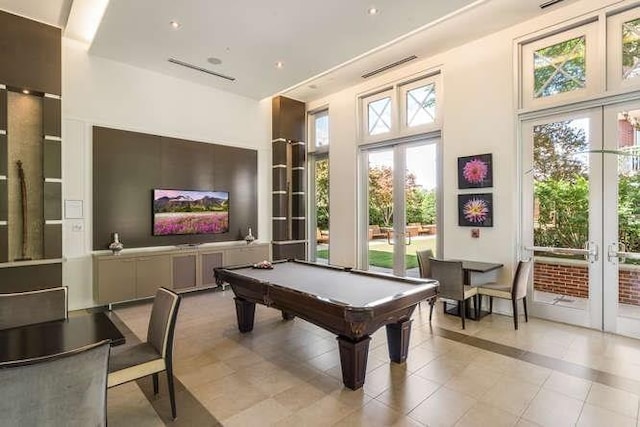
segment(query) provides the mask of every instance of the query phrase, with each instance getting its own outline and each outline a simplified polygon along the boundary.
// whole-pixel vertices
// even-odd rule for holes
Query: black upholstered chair
[[[164,288],[159,288],[155,296],[148,328],[147,341],[124,349],[119,352],[115,351],[109,361],[108,387],[113,387],[149,375],[153,376],[154,393],[158,394],[158,372],[166,371],[172,413],[173,418],[176,419],[176,409],[172,359],[174,331],[181,297],[171,290]]]
[[[507,284],[495,283],[488,283],[477,286],[479,295],[486,295],[490,297],[490,312],[492,312],[493,304],[493,297],[508,299],[512,301],[514,328],[518,330],[518,313],[517,302],[522,298],[525,317],[525,321],[528,322],[528,317],[526,301],[527,286],[533,261],[531,260],[519,262],[512,283]]]
[[[0,425],[7,427],[40,426],[67,426],[71,427],[106,426],[107,367],[110,348],[109,340],[100,342],[64,353],[32,359],[0,363]]]
[[[67,318],[67,287],[56,287],[47,289],[13,293],[4,293],[0,294],[0,329],[5,329]]]
[[[431,274],[431,278],[439,281],[439,298],[442,298],[457,301],[462,322],[462,329],[465,329],[465,316],[468,308],[466,302],[477,294],[477,288],[465,285],[464,280],[464,272],[461,261],[447,261],[430,258]],[[476,315],[478,308],[476,304]]]

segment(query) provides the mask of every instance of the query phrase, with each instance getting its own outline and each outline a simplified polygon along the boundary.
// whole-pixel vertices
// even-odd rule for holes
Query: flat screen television
[[[208,191],[161,189],[153,189],[153,235],[158,236],[169,235],[212,234],[225,233],[229,231],[229,193],[224,191]]]

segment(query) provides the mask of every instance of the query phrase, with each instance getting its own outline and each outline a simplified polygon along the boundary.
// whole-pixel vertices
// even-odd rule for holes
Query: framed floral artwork
[[[491,193],[483,193],[481,194],[462,194],[458,195],[459,226],[486,227],[493,227],[493,198]]]
[[[458,189],[477,188],[493,187],[492,154],[480,154],[482,155],[477,155],[458,158]]]

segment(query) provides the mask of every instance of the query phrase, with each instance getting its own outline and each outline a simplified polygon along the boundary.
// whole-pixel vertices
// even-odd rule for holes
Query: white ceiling
[[[310,100],[362,81],[363,73],[413,54],[426,57],[481,36],[542,14],[539,5],[543,0],[330,0],[315,1],[293,0],[252,1],[189,0],[110,0],[89,53],[257,99],[280,93],[302,100]],[[0,8],[50,24],[64,27],[73,0],[0,0]],[[232,82],[166,62],[171,57],[219,73],[235,77],[236,81]],[[366,10],[374,5],[381,11],[372,17]],[[215,66],[206,61],[210,57],[219,58],[223,62]],[[169,25],[172,20],[180,22],[181,26],[177,31]],[[275,67],[277,60],[284,63],[282,70]],[[87,0],[74,0],[79,4],[92,3]],[[565,0],[563,4],[577,0]]]

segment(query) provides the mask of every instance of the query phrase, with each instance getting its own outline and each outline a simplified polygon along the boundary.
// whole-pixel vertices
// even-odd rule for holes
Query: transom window
[[[422,86],[406,91],[406,107],[407,113],[405,126],[412,127],[435,122],[435,111],[436,103],[435,84],[433,83]]]
[[[599,53],[598,49],[600,36],[598,23],[594,21],[545,37],[537,38],[520,44],[522,64],[520,68],[521,76],[520,108],[541,108],[580,100],[603,91],[602,78],[602,67],[603,61],[599,60]]]
[[[310,141],[309,148],[310,152],[317,151],[321,151],[323,152],[328,151],[330,138],[329,137],[329,111],[325,109],[326,110],[316,111],[309,114],[308,124],[309,140]]]
[[[314,119],[314,143],[315,147],[325,147],[329,145],[329,121],[328,110],[324,110],[313,115]]]
[[[538,50],[534,51],[534,98],[549,96],[586,87],[586,38],[582,36],[564,41]]]
[[[383,133],[387,133],[391,131],[391,97],[387,97],[374,101],[368,103],[368,131],[369,135],[377,135]]]
[[[360,98],[361,118],[360,128],[361,141],[366,142],[375,142],[399,137],[403,137],[438,130],[440,125],[439,113],[441,76],[439,72],[435,72],[428,76],[422,77],[416,77],[392,84],[371,95]]]
[[[640,19],[634,19],[634,20],[622,23],[622,79],[631,79],[640,76]]]

